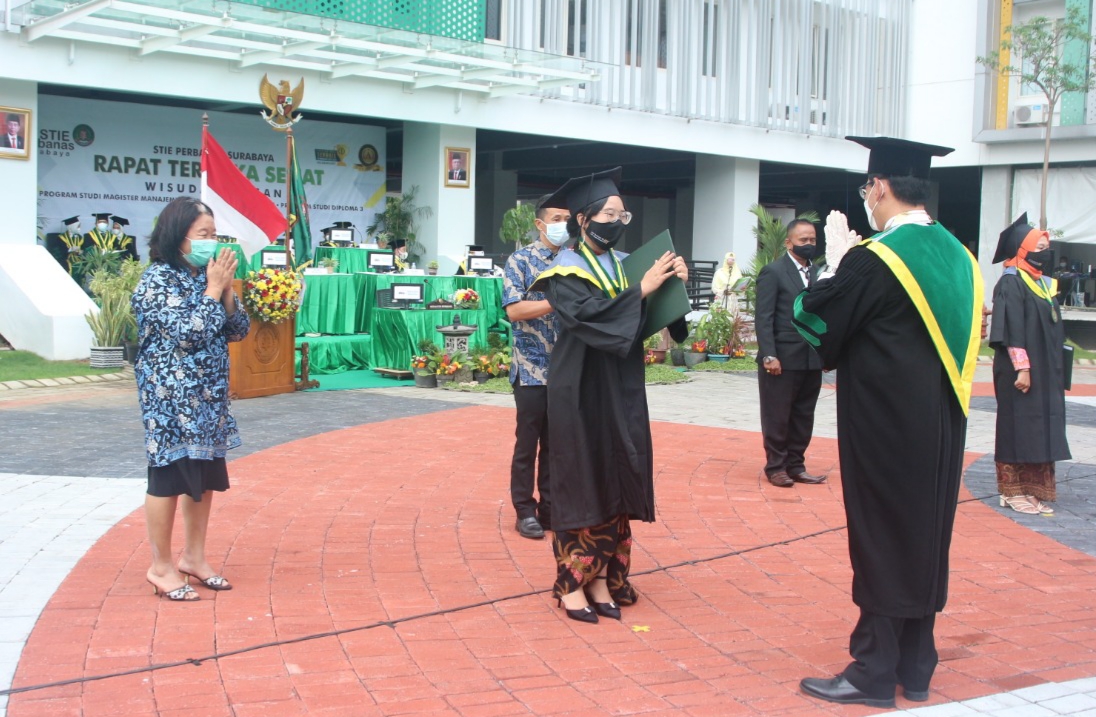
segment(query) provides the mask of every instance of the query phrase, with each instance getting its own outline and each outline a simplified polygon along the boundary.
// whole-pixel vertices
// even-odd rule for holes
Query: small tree
[[[535,210],[531,204],[519,204],[505,212],[499,232],[500,238],[505,242],[514,244],[516,249],[531,243],[534,237],[535,227]]]
[[[754,204],[748,210],[758,218],[756,226],[751,229],[757,241],[757,248],[748,270],[743,274],[752,279],[746,291],[747,302],[752,305],[755,298],[755,282],[762,268],[786,253],[784,244],[787,234],[787,228],[785,224],[759,204]],[[821,219],[814,210],[797,215],[796,220],[802,219],[817,224]]]
[[[408,261],[415,262],[419,261],[425,252],[423,245],[416,240],[416,232],[419,221],[433,216],[433,210],[427,206],[417,207],[415,202],[418,186],[412,186],[410,190],[397,197],[388,197],[383,212],[375,214],[373,223],[366,228],[366,233],[370,236],[382,236],[388,240],[397,239],[405,240],[408,253]]]
[[[999,49],[983,57],[975,58],[977,62],[1005,77],[1018,77],[1024,83],[1038,87],[1046,97],[1048,109],[1044,121],[1045,133],[1040,205],[1040,230],[1047,228],[1046,203],[1053,113],[1060,99],[1067,92],[1085,92],[1092,89],[1096,83],[1096,58],[1091,49],[1091,36],[1088,32],[1088,23],[1077,6],[1071,6],[1064,19],[1054,20],[1041,16],[1007,27]],[[1083,56],[1072,56],[1066,45],[1084,48]],[[1019,65],[1012,64],[1014,54],[1020,57]],[[1002,53],[1009,59],[1004,61]]]

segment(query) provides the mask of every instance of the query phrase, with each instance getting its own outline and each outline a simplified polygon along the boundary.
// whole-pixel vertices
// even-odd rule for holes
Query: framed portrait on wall
[[[31,110],[0,106],[0,133],[0,158],[7,159],[28,159],[30,155],[31,137]]]
[[[445,166],[445,177],[444,186],[466,188],[470,186],[470,176],[471,172],[470,161],[470,148],[462,148],[446,147],[444,160]]]

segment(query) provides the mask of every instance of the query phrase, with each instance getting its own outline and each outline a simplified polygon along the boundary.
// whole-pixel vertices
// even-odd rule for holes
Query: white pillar
[[[37,83],[0,78],[0,97],[4,106],[30,111],[30,121],[23,124],[22,131],[29,156],[26,160],[5,158],[0,160],[0,195],[4,200],[4,229],[0,233],[0,243],[36,245],[38,230],[37,203],[38,171],[37,138],[41,119],[38,113],[37,100],[38,92]],[[43,233],[63,230],[58,222],[57,226],[42,226]],[[0,129],[6,129],[3,124],[5,117],[0,117]],[[72,128],[67,125],[63,128],[67,130]]]
[[[999,234],[1017,217],[1010,216],[1012,190],[1011,185],[1013,173],[1012,167],[986,167],[982,169],[981,202],[979,227],[978,261],[982,271],[987,294],[986,303],[990,303],[992,288],[1000,277],[1003,266],[991,264],[997,246]]]
[[[759,181],[759,161],[747,159],[698,154],[696,158],[692,253],[693,260],[720,260],[728,251],[734,251],[739,265],[748,266],[756,250],[756,241],[751,230],[756,226],[756,218],[747,210],[758,201]]]
[[[476,129],[472,128],[424,123],[406,122],[404,128],[402,191],[407,192],[412,186],[418,186],[417,205],[430,207],[433,211],[433,217],[421,221],[416,237],[426,248],[426,260],[433,259],[439,260],[439,274],[451,274],[457,269],[457,262],[464,254],[466,245],[475,244],[475,179]],[[447,148],[468,150],[468,185],[459,187],[445,186],[447,163]]]

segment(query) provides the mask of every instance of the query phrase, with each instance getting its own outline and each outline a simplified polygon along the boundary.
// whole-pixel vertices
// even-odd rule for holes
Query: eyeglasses
[[[868,193],[874,185],[875,178],[870,179],[863,185],[858,188],[858,192],[859,196],[862,200],[865,199]]]
[[[619,212],[611,209],[606,210],[604,209],[594,216],[607,218],[609,222],[614,222],[619,219],[623,225],[629,224],[633,217],[632,213],[628,211]]]

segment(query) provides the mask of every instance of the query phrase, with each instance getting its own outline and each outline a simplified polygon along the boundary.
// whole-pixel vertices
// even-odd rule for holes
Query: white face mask
[[[545,225],[545,235],[548,241],[555,247],[559,247],[566,243],[570,237],[567,231],[567,222],[559,222]]]
[[[75,234],[80,232],[80,223],[65,226],[67,232]]]
[[[874,210],[878,205],[878,200],[873,208],[869,205],[870,193],[864,198],[864,207],[868,220],[870,228],[874,231],[879,231],[880,229],[877,221],[874,215]]]
[[[108,224],[104,222],[96,223],[96,229],[101,232],[106,232],[108,229]]]

